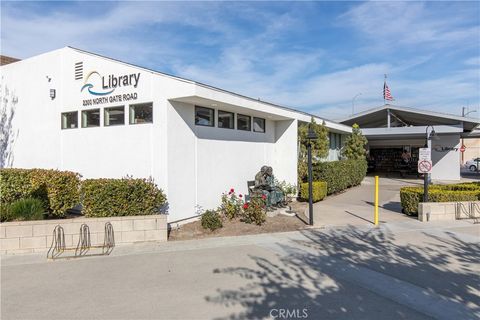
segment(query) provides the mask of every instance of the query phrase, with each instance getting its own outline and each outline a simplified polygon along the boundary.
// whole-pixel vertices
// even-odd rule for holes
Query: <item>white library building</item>
[[[252,180],[262,165],[272,166],[277,179],[297,183],[297,129],[300,122],[309,122],[312,116],[319,123],[323,122],[330,132],[330,149],[329,160],[337,160],[346,134],[351,132],[350,126],[333,122],[299,111],[244,96],[200,83],[154,71],[70,47],[66,47],[0,67],[3,103],[5,107],[5,141],[2,147],[2,167],[31,168],[49,168],[79,172],[85,178],[119,178],[129,176],[136,178],[152,177],[157,185],[166,192],[168,203],[168,221],[172,222],[193,217],[201,211],[219,206],[221,193],[233,187],[241,193],[247,192],[247,181]]]

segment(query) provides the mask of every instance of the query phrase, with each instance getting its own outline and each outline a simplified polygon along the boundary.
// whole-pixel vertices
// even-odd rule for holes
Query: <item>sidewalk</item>
[[[367,176],[364,180],[361,185],[347,190],[343,193],[336,195],[329,196],[324,200],[314,204],[314,224],[317,226],[334,226],[357,225],[372,225],[374,213],[374,177]],[[421,185],[421,181],[412,179],[406,179],[384,178],[382,176],[379,180],[379,219],[380,223],[387,223],[399,221],[407,221],[416,218],[408,217],[401,212],[401,208],[399,192],[400,188],[404,186],[416,186]]]
[[[310,319],[398,319],[468,319],[479,313],[479,294],[472,289],[478,287],[478,270],[480,226],[467,221],[458,221],[454,223],[425,223],[412,220],[390,223],[375,227],[369,225],[307,230],[283,233],[135,245],[115,248],[111,256],[55,261],[47,261],[44,256],[2,257],[1,290],[1,319],[8,319],[213,319],[248,319],[271,318],[270,313],[277,309],[306,310]]]

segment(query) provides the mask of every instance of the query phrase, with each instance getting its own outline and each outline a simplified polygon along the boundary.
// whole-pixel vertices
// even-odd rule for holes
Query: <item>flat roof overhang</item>
[[[386,104],[380,107],[364,111],[342,120],[340,122],[347,125],[352,125],[356,122],[362,129],[379,128],[383,128],[388,127],[387,121],[389,113],[392,125],[391,127],[398,127],[421,126],[432,125],[436,126],[447,125],[458,125],[462,127],[463,131],[470,131],[476,128],[480,122],[478,119],[453,115],[430,111]]]
[[[284,115],[275,114],[268,112],[232,104],[223,102],[218,100],[211,99],[197,96],[189,96],[185,97],[181,97],[168,100],[179,102],[210,108],[215,108],[220,110],[242,114],[245,114],[251,116],[264,118],[270,120],[276,121],[285,120],[293,120],[293,117],[288,117]]]
[[[259,100],[248,98],[221,90],[215,90],[209,87],[196,85],[193,94],[188,96],[176,97],[170,98],[169,101],[175,102],[179,102],[224,110],[225,111],[238,113],[263,118],[274,121],[291,120],[297,120],[303,122],[310,122],[313,117],[317,123],[323,123],[328,128],[330,132],[345,134],[351,133],[351,127],[315,116],[310,114],[292,109],[282,107]]]
[[[399,139],[403,140],[408,139],[426,139],[426,134],[427,126],[414,126],[410,127],[402,127],[380,128],[367,128],[361,129],[365,137],[369,140],[394,140]],[[441,137],[442,135],[449,134],[458,134],[460,135],[463,131],[462,127],[456,126],[438,125],[440,126],[434,126],[434,129],[437,135]]]

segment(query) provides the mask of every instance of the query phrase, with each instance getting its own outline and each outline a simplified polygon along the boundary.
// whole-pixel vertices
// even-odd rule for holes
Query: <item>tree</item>
[[[328,129],[322,124],[317,124],[312,116],[311,122],[300,125],[298,129],[298,171],[299,183],[304,181],[306,178],[308,169],[307,164],[307,147],[309,142],[307,137],[310,125],[319,138],[311,141],[312,147],[312,162],[315,163],[320,161],[328,156],[329,150]]]
[[[360,160],[366,158],[366,151],[365,147],[368,141],[363,135],[358,124],[354,124],[352,127],[352,133],[348,136],[346,140],[342,151],[342,155],[346,158],[350,160]]]

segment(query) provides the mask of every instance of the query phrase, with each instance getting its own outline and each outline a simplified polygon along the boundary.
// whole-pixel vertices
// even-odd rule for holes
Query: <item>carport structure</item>
[[[460,180],[460,155],[461,139],[474,137],[472,132],[480,123],[478,119],[393,105],[385,103],[385,105],[362,112],[340,121],[342,123],[348,125],[358,124],[368,140],[370,163],[377,171],[387,172],[396,171],[404,173],[415,173],[418,159],[418,149],[425,146],[427,134],[434,130],[436,135],[427,142],[432,151],[433,170],[432,168],[432,180]]]

